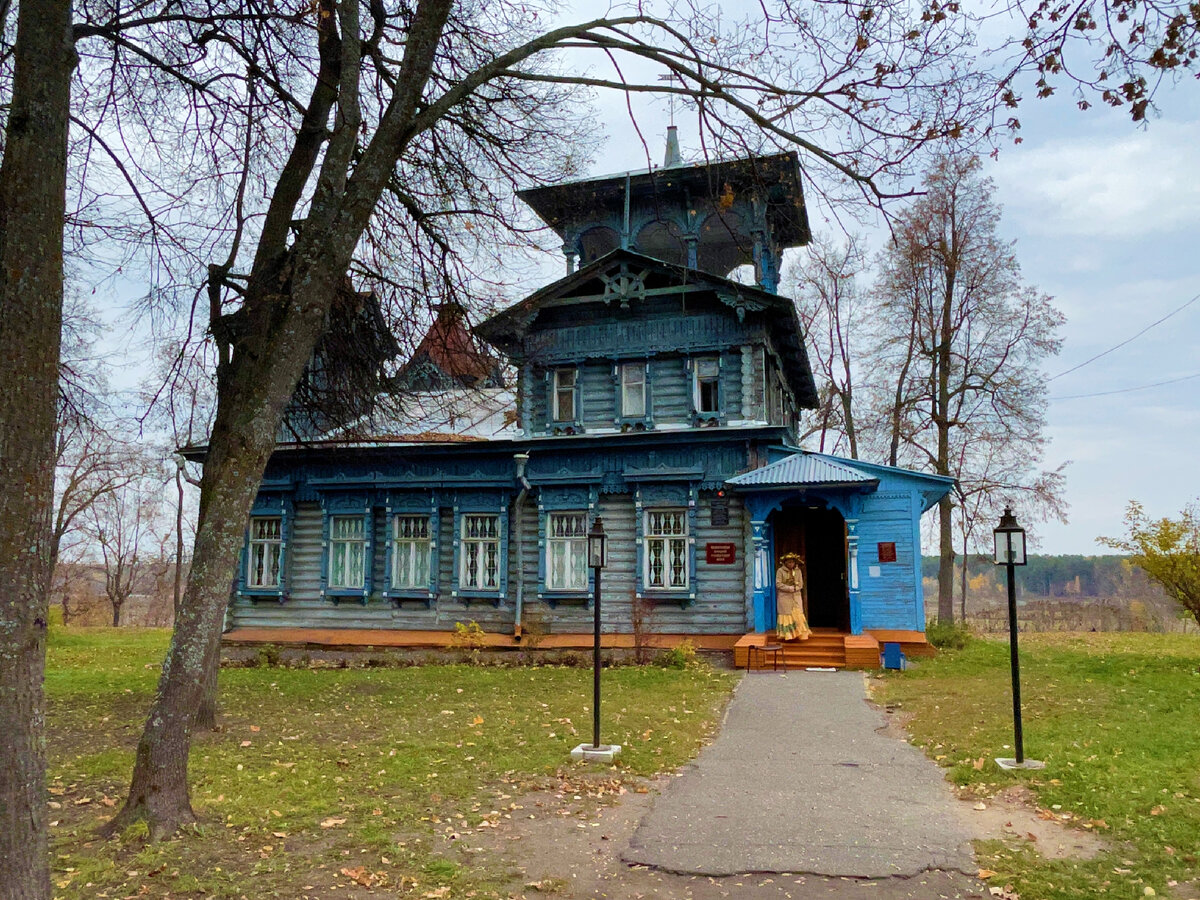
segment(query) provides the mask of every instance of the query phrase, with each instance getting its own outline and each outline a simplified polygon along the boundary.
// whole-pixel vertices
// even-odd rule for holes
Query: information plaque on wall
[[[896,546],[895,542],[881,542],[877,544],[878,550],[878,558],[879,562],[896,562]]]
[[[705,543],[705,563],[712,565],[729,565],[736,563],[736,543]]]
[[[729,502],[728,497],[722,496],[716,496],[712,498],[710,505],[711,525],[716,526],[727,526],[730,520],[729,513]]]

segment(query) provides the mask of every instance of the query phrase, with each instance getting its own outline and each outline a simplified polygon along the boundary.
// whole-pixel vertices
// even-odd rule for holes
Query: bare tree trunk
[[[946,495],[938,502],[939,518],[939,558],[938,581],[938,622],[944,624],[952,624],[954,620],[953,597],[953,583],[955,554],[953,545],[951,525],[952,505],[950,495]]]
[[[18,10],[14,71],[0,178],[0,591],[0,896],[12,900],[50,897],[45,760],[43,676],[51,568],[56,406],[63,293],[63,226],[65,211],[66,159],[71,73],[74,65],[70,0],[21,0]]]
[[[111,603],[113,612],[112,619],[112,627],[116,628],[120,626],[120,618],[123,601],[116,601]]]
[[[937,374],[933,421],[937,430],[936,473],[940,475],[951,475],[949,441],[951,424],[950,417],[950,395],[951,353],[954,334],[952,322],[952,308],[955,292],[955,250],[947,247],[944,237],[939,251],[946,267],[944,289],[940,313],[940,323],[935,362]],[[938,622],[953,623],[953,575],[954,555],[952,529],[953,494],[948,494],[939,501],[939,533]]]
[[[858,452],[857,431],[853,413],[852,390],[849,384],[849,376],[847,373],[847,388],[840,393],[842,403],[844,423],[849,445],[850,457],[856,461],[859,457]]]
[[[968,572],[968,562],[969,558],[968,547],[968,537],[964,532],[963,539],[963,550],[960,577],[960,621],[965,625],[967,616],[967,597],[969,577]]]

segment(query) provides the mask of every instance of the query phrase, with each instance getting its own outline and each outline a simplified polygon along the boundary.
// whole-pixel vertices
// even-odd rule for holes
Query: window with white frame
[[[646,379],[645,364],[638,362],[622,363],[620,368],[621,386],[621,415],[625,418],[640,418],[646,415]]]
[[[587,587],[587,559],[586,514],[581,512],[549,513],[547,527],[546,550],[546,586],[548,590],[569,591],[585,591]]]
[[[393,589],[427,589],[429,585],[431,554],[430,517],[423,515],[396,515],[393,521],[392,569],[391,578]]]
[[[256,516],[250,519],[250,536],[247,578],[247,586],[251,588],[264,589],[278,588],[280,584],[282,549],[282,518],[277,516],[267,517]]]
[[[365,585],[365,557],[366,541],[364,516],[359,515],[354,516],[332,516],[330,522],[329,578],[329,587],[337,589],[362,589]]]
[[[720,368],[719,359],[715,357],[705,357],[694,360],[694,401],[696,412],[706,414],[715,414],[719,412],[719,384]]]
[[[498,515],[464,514],[461,519],[460,564],[460,588],[495,591],[499,589],[500,575],[500,524]]]
[[[553,374],[553,417],[555,421],[564,422],[572,422],[576,419],[575,408],[575,397],[577,378],[577,370],[573,368],[556,369]]]
[[[688,568],[687,511],[683,509],[646,510],[644,525],[645,585],[649,589],[686,589],[688,585]]]

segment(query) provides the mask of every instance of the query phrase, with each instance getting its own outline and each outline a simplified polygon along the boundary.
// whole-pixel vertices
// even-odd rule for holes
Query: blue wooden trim
[[[589,586],[587,590],[575,591],[556,590],[552,591],[546,590],[538,596],[552,608],[557,607],[559,603],[567,601],[574,601],[582,603],[585,608],[591,608],[592,599],[594,587],[591,582],[592,577],[589,573]]]
[[[547,519],[544,501],[545,491],[539,491],[538,498],[537,562],[538,566],[537,587],[537,596],[539,600],[547,600],[553,607],[556,601],[546,589],[547,569],[546,562],[547,540]]]
[[[389,491],[385,497],[385,558],[384,575],[381,595],[383,599],[421,599],[430,607],[436,593],[438,560],[437,551],[437,492],[413,491]],[[424,515],[429,519],[430,542],[429,581],[425,589],[394,587],[393,582],[395,531],[395,518],[400,515]]]
[[[577,510],[585,510],[589,505],[590,499],[597,490],[596,484],[590,486],[582,485],[570,487],[565,486],[543,487],[539,490],[539,498],[538,502],[539,510],[554,511]]]
[[[430,538],[431,544],[430,553],[431,557],[428,593],[426,604],[431,609],[439,594],[440,564],[440,511],[441,505],[439,492],[435,491],[430,495]]]
[[[687,507],[692,496],[694,480],[676,482],[662,483],[653,482],[640,484],[638,489],[645,507]]]
[[[498,522],[500,531],[499,568],[499,591],[496,601],[497,607],[507,597],[508,591],[509,556],[509,508],[508,497],[500,497],[498,512]]]
[[[646,413],[645,422],[648,429],[653,429],[655,424],[654,415],[654,396],[651,373],[652,368],[648,359],[645,365],[645,395]]]
[[[373,585],[374,565],[374,506],[372,493],[364,491],[328,492],[321,493],[322,517],[322,553],[320,587],[321,600],[330,600],[337,606],[342,599],[355,598],[364,606],[368,604]],[[331,521],[333,517],[361,516],[364,523],[363,588],[334,588],[329,583],[331,556]]]
[[[755,631],[764,632],[774,627],[775,611],[774,580],[774,554],[773,529],[768,521],[756,518],[751,521],[751,541],[754,551],[752,562],[747,561],[754,566],[753,613],[753,626]]]
[[[686,607],[696,602],[697,594],[696,530],[698,506],[698,494],[696,485],[692,484],[689,488],[689,494],[687,504],[688,538],[688,565],[689,569],[688,586],[688,598],[686,602],[681,602],[681,606]]]
[[[454,522],[453,584],[451,596],[469,605],[472,600],[486,600],[498,607],[507,598],[509,549],[509,510],[507,494],[499,492],[457,492],[454,501]],[[462,557],[461,552],[463,518],[464,514],[492,514],[498,517],[497,525],[499,534],[497,591],[462,587]]]
[[[392,595],[393,567],[393,555],[395,539],[395,514],[393,510],[393,498],[390,493],[384,499],[385,532],[384,569],[381,596],[386,602]]]
[[[634,489],[636,565],[635,594],[638,599],[645,599],[645,549],[644,510],[641,487],[639,486]]]
[[[569,469],[565,468],[554,474],[539,474],[530,473],[529,477],[534,486],[540,488],[562,485],[567,486],[573,486],[591,483],[599,483],[603,481],[606,473],[601,469]]]
[[[452,541],[453,547],[452,552],[451,597],[457,599],[460,593],[461,577],[461,512],[458,498],[456,493],[453,503],[452,510],[452,524],[453,534]]]
[[[653,408],[650,393],[650,364],[648,359],[616,359],[612,364],[612,378],[614,386],[614,410],[613,423],[624,431],[637,430],[648,430],[653,428]],[[644,411],[641,416],[628,416],[624,414],[623,403],[623,366],[641,363],[643,370],[643,405]]]
[[[926,625],[926,615],[924,602],[923,583],[921,569],[921,533],[920,520],[925,508],[926,496],[920,491],[913,491],[911,512],[913,549],[912,548],[913,566],[913,580],[912,629],[924,632]]]
[[[547,369],[546,389],[547,393],[547,413],[546,432],[557,434],[582,434],[585,430],[582,414],[582,384],[585,367],[576,360],[569,363],[560,364]],[[557,372],[572,370],[575,376],[572,389],[573,399],[572,419],[568,420],[557,419]]]
[[[532,435],[537,430],[534,426],[533,417],[534,406],[533,401],[534,369],[531,363],[527,362],[521,366],[519,374],[518,403],[520,422],[523,432],[527,436]]]
[[[294,503],[291,493],[262,495],[260,485],[260,493],[253,502],[249,519],[264,517],[276,517],[280,519],[280,534],[279,585],[274,588],[257,588],[248,586],[248,572],[250,561],[250,548],[251,522],[247,520],[233,598],[242,597],[255,603],[263,599],[271,599],[283,604],[289,597],[288,585],[288,556],[294,510]],[[291,480],[279,480],[269,483],[267,490],[292,490]]]
[[[859,536],[857,531],[858,525],[858,518],[845,518],[847,533],[847,557],[846,561],[847,573],[847,588],[850,617],[850,626],[851,634],[858,635],[863,631],[861,600],[860,574],[858,570]]]
[[[652,483],[675,482],[695,482],[704,478],[705,472],[704,468],[659,466],[654,468],[627,468],[622,472],[624,479],[628,482],[643,482]]]

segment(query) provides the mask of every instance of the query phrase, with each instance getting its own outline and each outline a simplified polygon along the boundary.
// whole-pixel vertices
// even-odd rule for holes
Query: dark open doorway
[[[850,632],[850,615],[846,565],[847,557],[845,520],[837,511],[802,500],[787,504],[774,513],[773,520],[776,567],[782,554],[793,552],[800,554],[804,561],[806,611],[811,628],[832,628],[846,632]]]

